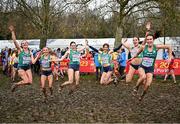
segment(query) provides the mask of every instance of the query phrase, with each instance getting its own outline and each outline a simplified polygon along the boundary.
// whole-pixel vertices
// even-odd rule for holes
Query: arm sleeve
[[[118,47],[113,49],[114,53],[115,52],[121,48],[122,44],[121,43]]]
[[[94,51],[98,53],[99,51],[95,48],[91,46],[88,47],[90,48]]]
[[[122,53],[120,58],[119,62],[122,62],[126,60],[126,54],[124,53]]]
[[[126,61],[126,55],[124,51],[122,58],[123,61]]]

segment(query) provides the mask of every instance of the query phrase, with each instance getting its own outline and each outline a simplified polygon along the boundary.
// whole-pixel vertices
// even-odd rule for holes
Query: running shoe
[[[133,96],[136,96],[138,92],[136,88],[134,88],[133,91],[132,95],[133,93]]]

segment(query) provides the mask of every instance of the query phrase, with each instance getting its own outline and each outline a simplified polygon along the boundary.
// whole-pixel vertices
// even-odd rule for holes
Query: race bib
[[[23,64],[30,64],[31,60],[31,57],[28,57],[24,56],[23,59]]]
[[[105,59],[102,59],[103,63],[108,63],[108,59],[107,58],[103,58]]]
[[[72,55],[72,61],[75,62],[79,62],[80,60],[80,55],[79,54],[76,54]]]
[[[42,67],[45,68],[49,68],[50,66],[49,62],[46,60],[42,60],[41,63]]]
[[[143,58],[142,65],[146,67],[154,66],[153,65],[154,59],[152,58]]]
[[[102,59],[102,63],[104,64],[108,64],[109,62],[109,58],[105,57],[103,58]]]
[[[138,50],[137,48],[133,48],[131,51],[131,57],[133,57],[137,54]]]

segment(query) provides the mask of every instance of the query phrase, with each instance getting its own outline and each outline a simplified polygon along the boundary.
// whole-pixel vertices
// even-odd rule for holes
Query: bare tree
[[[46,44],[47,39],[52,32],[53,27],[57,20],[54,18],[58,15],[64,12],[68,6],[68,2],[67,4],[64,0],[32,0],[34,1],[28,0],[14,0],[17,2],[17,6],[18,8],[26,18],[28,18],[31,23],[32,23],[35,28],[41,31],[41,33],[40,40],[41,38],[40,46],[41,48],[47,45]]]
[[[90,1],[91,0],[79,0],[81,1],[75,0],[32,0],[15,0],[17,3],[19,7],[19,8],[23,14],[24,15],[28,18],[36,28],[41,31],[41,33],[40,40],[41,38],[40,46],[41,48],[45,46],[46,46],[46,41],[50,34],[53,34],[53,29],[55,28],[57,21],[61,21],[56,19],[56,17],[62,14],[71,10],[71,8],[75,9],[73,8],[76,7],[71,5],[77,5],[79,6],[84,5]]]
[[[115,36],[115,46],[119,41],[120,43],[123,36],[125,33],[123,29],[126,23],[128,18],[131,17],[135,17],[141,21],[145,21],[142,19],[145,18],[148,12],[156,13],[154,12],[158,11],[158,4],[153,0],[107,0],[107,1],[102,3],[99,7],[99,8],[102,12],[102,14],[110,14],[107,16],[116,16],[116,22],[117,26]]]

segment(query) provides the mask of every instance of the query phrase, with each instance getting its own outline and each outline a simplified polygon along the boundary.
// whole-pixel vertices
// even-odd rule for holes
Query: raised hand
[[[14,26],[10,25],[12,26],[9,26],[9,29],[12,33],[14,30]]]
[[[88,41],[89,40],[85,39],[85,45],[88,45]]]
[[[127,42],[127,38],[126,37],[123,41],[124,43]]]

